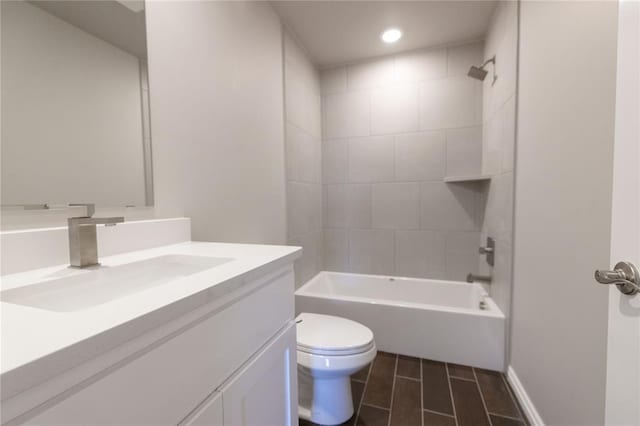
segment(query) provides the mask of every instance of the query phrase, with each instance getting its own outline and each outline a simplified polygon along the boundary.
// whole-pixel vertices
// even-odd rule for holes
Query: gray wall
[[[617,4],[613,2],[523,2],[521,6],[516,179],[514,280],[511,357],[511,365],[547,425],[598,425],[604,423],[608,288],[594,283],[593,269],[609,266],[610,222],[615,94]]]
[[[284,37],[285,138],[287,189],[287,244],[303,246],[303,256],[295,262],[296,284],[301,285],[323,269],[322,203],[321,180],[321,116],[319,75],[302,47],[290,32],[285,30]]]
[[[478,268],[478,248],[483,208],[481,184],[446,184],[442,179],[449,175],[479,174],[481,165],[482,84],[465,76],[469,66],[481,62],[483,53],[482,42],[465,45],[418,50],[323,71],[322,76],[323,111],[323,156],[325,268],[329,270],[463,280],[468,272],[476,272]]]
[[[194,240],[266,243],[284,243],[286,239],[284,139],[283,118],[282,39],[280,21],[267,2],[147,2],[148,42],[151,98],[155,200],[156,215],[165,216],[187,216],[192,218]]]

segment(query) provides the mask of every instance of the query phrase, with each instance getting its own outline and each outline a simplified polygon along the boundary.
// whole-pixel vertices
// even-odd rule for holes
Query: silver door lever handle
[[[629,262],[620,262],[615,265],[614,270],[596,270],[594,275],[597,282],[603,284],[614,284],[624,295],[634,295],[640,292],[640,274],[635,266]]]

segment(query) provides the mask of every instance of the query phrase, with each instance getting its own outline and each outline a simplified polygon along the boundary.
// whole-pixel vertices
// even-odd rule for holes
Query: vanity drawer
[[[293,291],[294,287],[293,270],[289,267],[263,285],[258,282],[250,284],[259,288],[231,305],[202,320],[187,330],[154,348],[27,421],[32,424],[133,424],[174,425],[179,422],[294,317]]]

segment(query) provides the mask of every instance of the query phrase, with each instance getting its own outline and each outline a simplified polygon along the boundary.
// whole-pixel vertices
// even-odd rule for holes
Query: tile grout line
[[[354,426],[357,423],[362,405],[364,404],[364,397],[365,397],[369,379],[372,371],[374,362],[375,362],[375,358],[374,358],[371,363],[370,362],[365,382],[365,386],[363,388],[361,399],[354,417]]]
[[[444,413],[429,409],[423,409],[423,411],[424,411],[446,417],[453,418],[455,421],[455,416],[447,413]]]
[[[445,370],[447,377],[447,382],[449,390],[450,398],[452,405],[453,410],[453,414],[456,426],[458,426],[457,411],[456,413],[455,401],[453,397],[452,387],[451,382],[451,378],[449,374],[449,364],[445,362]]]
[[[450,375],[449,377],[453,379],[461,380],[465,381],[474,382],[475,384],[476,380],[467,378],[461,377]]]
[[[362,403],[361,405],[378,409],[386,411],[390,411],[390,409],[379,406],[375,404],[367,403]]]
[[[488,408],[487,408],[485,400],[482,392],[480,387],[475,368],[472,368],[473,373],[476,380],[476,386],[480,396],[486,416],[490,426],[492,426],[492,422],[490,417]]]
[[[421,382],[421,379],[411,377],[400,375],[396,375],[397,378],[405,379],[408,380]]]
[[[515,417],[491,412],[488,411],[488,413],[491,417],[492,416],[500,417],[513,420],[522,421],[522,419],[520,418]]]
[[[393,381],[392,385],[391,396],[389,412],[388,426],[391,426],[392,417],[394,401],[394,395],[396,383],[396,376],[398,364],[398,356],[396,353],[395,358],[395,363],[393,375]]]

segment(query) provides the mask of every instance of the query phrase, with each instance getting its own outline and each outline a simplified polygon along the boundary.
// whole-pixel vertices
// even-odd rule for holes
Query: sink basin
[[[60,312],[79,311],[121,298],[186,277],[229,262],[234,259],[189,255],[166,255],[112,267],[100,266],[87,270],[82,270],[75,274],[67,277],[54,279],[0,292],[0,300],[4,302]]]

